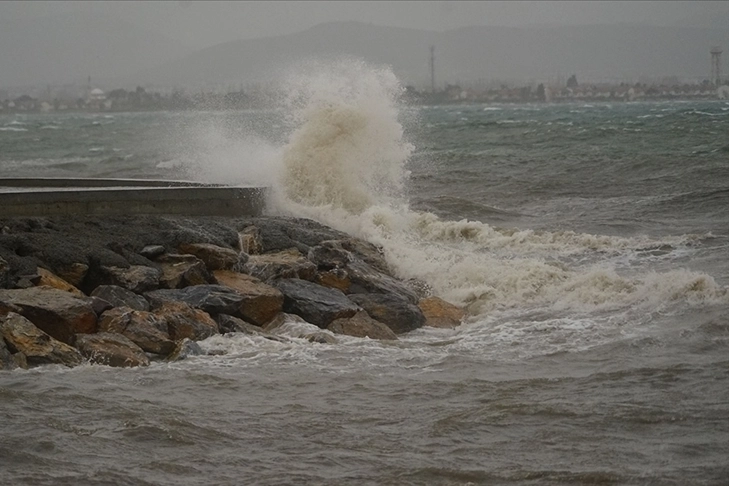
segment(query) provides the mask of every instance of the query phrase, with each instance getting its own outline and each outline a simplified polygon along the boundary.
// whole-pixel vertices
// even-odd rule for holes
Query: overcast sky
[[[693,18],[698,22],[710,21],[712,15],[729,10],[725,1],[702,2],[696,1],[645,1],[639,2],[617,1],[478,1],[472,2],[446,1],[373,1],[369,2],[343,1],[270,1],[263,2],[133,1],[120,1],[44,2],[40,1],[0,2],[0,20],[24,17],[48,16],[81,11],[113,15],[164,35],[194,48],[200,48],[231,40],[287,34],[303,30],[323,22],[341,20],[356,20],[382,25],[435,30],[444,30],[473,25],[497,25],[512,26],[542,24],[585,24],[626,22],[671,25]]]

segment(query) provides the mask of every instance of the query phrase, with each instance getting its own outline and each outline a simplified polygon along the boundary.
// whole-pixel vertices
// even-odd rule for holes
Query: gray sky
[[[482,1],[470,2],[448,1],[373,1],[369,2],[343,1],[269,1],[264,2],[134,1],[113,2],[109,1],[54,2],[30,1],[14,2],[0,1],[0,20],[45,16],[82,11],[112,15],[164,35],[194,48],[200,48],[235,39],[272,36],[300,31],[323,22],[339,20],[357,20],[382,25],[433,30],[444,30],[473,25],[496,25],[511,26],[541,24],[582,24],[628,22],[658,25],[672,25],[692,19],[694,23],[704,24],[711,21],[714,14],[729,10],[725,1],[704,2],[694,1],[644,1],[640,2],[604,1]]]

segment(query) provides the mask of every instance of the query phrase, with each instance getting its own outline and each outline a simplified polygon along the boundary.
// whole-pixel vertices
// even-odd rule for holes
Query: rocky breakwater
[[[337,343],[336,335],[389,340],[425,325],[450,328],[460,324],[464,311],[430,294],[422,282],[404,281],[395,277],[377,246],[309,220],[283,217],[197,218],[155,216],[103,217],[82,216],[46,218],[0,218],[0,370],[51,363],[73,366],[88,362],[121,367],[144,366],[156,359],[172,360],[203,352],[196,342],[220,333],[248,333],[275,340],[305,339],[314,343]],[[277,332],[286,322],[302,320],[319,327],[322,331],[286,337]]]

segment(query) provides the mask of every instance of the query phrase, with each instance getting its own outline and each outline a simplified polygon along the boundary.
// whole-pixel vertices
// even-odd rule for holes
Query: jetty
[[[247,186],[231,186],[187,181],[107,178],[0,178],[0,205],[4,216],[14,216],[115,215],[155,214],[202,216],[259,216],[263,211],[268,188]]]

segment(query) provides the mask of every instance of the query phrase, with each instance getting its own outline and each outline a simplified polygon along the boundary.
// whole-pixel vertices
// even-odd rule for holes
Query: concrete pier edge
[[[228,186],[184,181],[173,181],[138,179],[96,179],[50,178],[0,178],[0,213],[4,216],[45,216],[86,214],[97,215],[162,214],[200,216],[257,216],[263,212],[268,189],[263,187]]]

